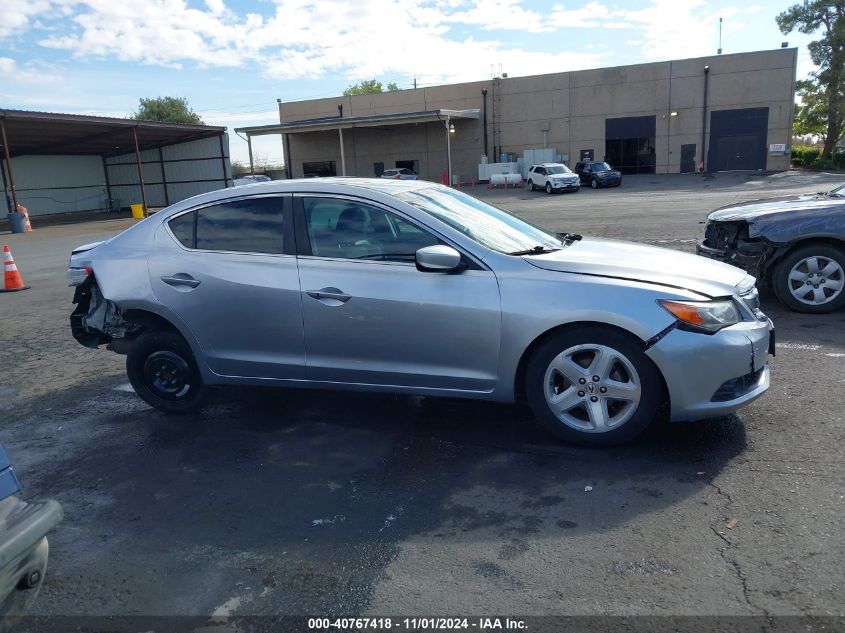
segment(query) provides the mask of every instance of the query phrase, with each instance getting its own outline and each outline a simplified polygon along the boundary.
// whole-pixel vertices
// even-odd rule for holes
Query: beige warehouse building
[[[448,166],[447,140],[449,136],[453,181],[477,179],[484,154],[490,162],[517,162],[526,150],[541,149],[572,166],[583,158],[604,159],[626,173],[680,173],[696,171],[702,159],[708,171],[743,170],[786,170],[789,166],[788,150],[792,128],[797,48],[781,49],[590,70],[490,80],[374,94],[280,103],[280,123],[236,130],[250,137],[282,133],[285,160],[292,177],[339,175],[373,177],[392,167],[410,167],[422,178],[439,182]]]

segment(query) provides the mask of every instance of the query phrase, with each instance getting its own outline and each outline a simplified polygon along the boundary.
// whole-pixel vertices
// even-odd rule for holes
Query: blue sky
[[[184,96],[207,123],[237,127],[277,121],[276,98],[288,101],[337,95],[351,83],[374,77],[406,88],[451,82],[486,79],[499,70],[515,76],[711,55],[718,47],[719,16],[723,18],[722,47],[725,53],[777,48],[783,40],[799,48],[799,79],[813,68],[805,45],[813,38],[796,32],[783,37],[773,18],[791,3],[766,0],[638,0],[618,2],[599,0],[363,0],[13,0],[0,0],[0,107],[127,117],[136,108],[139,97]],[[256,156],[271,162],[281,162],[279,139],[267,138],[256,143]],[[230,138],[233,159],[246,160],[246,144],[232,134]]]

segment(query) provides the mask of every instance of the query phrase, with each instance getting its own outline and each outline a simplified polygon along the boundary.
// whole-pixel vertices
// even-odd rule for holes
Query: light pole
[[[447,115],[446,121],[443,121],[445,127],[446,133],[447,161],[448,186],[453,186],[451,155],[451,135],[455,133],[455,126],[451,123],[450,119]]]

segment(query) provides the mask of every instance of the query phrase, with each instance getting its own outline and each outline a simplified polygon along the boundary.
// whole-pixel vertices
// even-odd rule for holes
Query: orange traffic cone
[[[10,249],[8,245],[4,245],[4,287],[0,288],[0,292],[10,292],[28,289],[30,287],[25,285],[12,257]]]

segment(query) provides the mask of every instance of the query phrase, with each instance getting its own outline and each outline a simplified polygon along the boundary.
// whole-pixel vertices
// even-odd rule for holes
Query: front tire
[[[662,400],[662,382],[658,369],[642,350],[642,343],[632,336],[614,329],[598,326],[582,326],[555,334],[537,348],[529,360],[526,370],[526,393],[529,404],[538,422],[550,433],[567,442],[591,446],[608,446],[628,442],[645,430],[654,419]]]
[[[545,190],[547,194],[552,194],[553,192],[553,188],[551,184],[552,183],[547,182],[545,186]]]
[[[845,253],[842,249],[828,244],[816,243],[800,247],[788,253],[776,266],[772,275],[772,285],[775,293],[779,300],[792,310],[805,313],[829,313],[845,305]]]
[[[596,189],[599,187],[598,179],[594,178],[592,180],[591,178],[590,184],[591,188]]]
[[[183,414],[192,412],[201,408],[207,399],[209,393],[208,388],[203,382],[190,348],[178,333],[167,331],[152,331],[141,334],[133,343],[127,355],[126,368],[129,380],[137,394],[152,407],[169,414]]]

